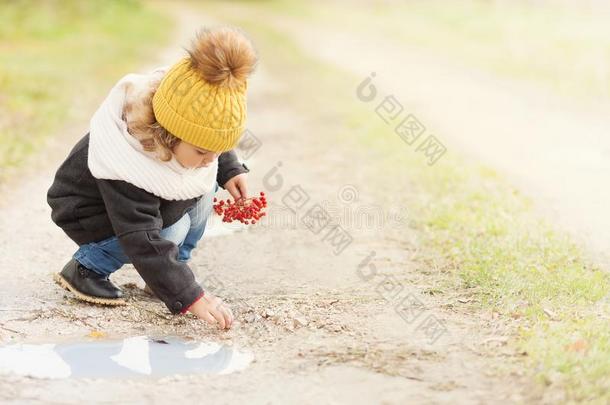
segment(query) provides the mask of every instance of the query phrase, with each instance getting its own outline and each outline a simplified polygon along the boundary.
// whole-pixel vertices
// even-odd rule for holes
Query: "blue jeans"
[[[188,210],[186,214],[171,226],[164,228],[160,231],[160,236],[165,239],[171,241],[177,245],[179,249],[177,260],[187,262],[191,257],[191,252],[202,237],[210,214],[212,210],[214,194],[218,189],[217,183],[213,192],[203,195],[197,203]],[[102,275],[108,276],[119,269],[130,260],[124,252],[116,235],[100,241],[81,245],[72,257],[84,266]]]

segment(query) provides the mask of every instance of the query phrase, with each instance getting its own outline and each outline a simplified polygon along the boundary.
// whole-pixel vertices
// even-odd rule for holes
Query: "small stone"
[[[551,320],[557,320],[557,316],[556,313],[551,310],[547,308],[543,308],[543,310],[544,314],[548,316]]]
[[[273,310],[269,309],[265,309],[264,314],[263,312],[263,317],[266,318],[274,317],[275,313]]]
[[[326,326],[325,324],[325,329],[326,329],[333,332],[340,332],[342,329],[341,325],[331,324],[327,324]]]
[[[300,316],[293,318],[293,323],[295,328],[306,326],[307,326],[308,322],[306,318],[301,316]]]
[[[253,313],[248,313],[245,315],[245,319],[244,319],[246,323],[251,323],[255,322],[256,318],[255,314]]]

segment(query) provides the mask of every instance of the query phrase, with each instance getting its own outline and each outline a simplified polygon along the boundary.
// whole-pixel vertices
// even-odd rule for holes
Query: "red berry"
[[[246,198],[239,198],[233,201],[230,199],[222,200],[218,201],[215,196],[214,201],[218,203],[213,205],[214,211],[219,215],[223,215],[222,222],[232,222],[236,220],[247,225],[256,223],[264,214],[263,209],[267,206],[267,202],[264,196],[264,192],[260,192],[260,197]]]

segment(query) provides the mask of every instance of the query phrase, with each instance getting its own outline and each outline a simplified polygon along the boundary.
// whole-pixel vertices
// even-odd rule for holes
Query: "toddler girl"
[[[175,314],[189,312],[224,329],[232,327],[233,315],[222,300],[202,290],[188,264],[192,252],[203,235],[212,206],[213,197],[219,185],[229,191],[233,198],[247,198],[246,175],[248,168],[240,162],[233,150],[245,128],[247,78],[255,69],[257,56],[250,40],[238,29],[225,27],[200,31],[187,51],[189,55],[170,67],[159,68],[147,74],[128,74],[117,83],[91,119],[89,131],[73,148],[58,170],[47,195],[52,220],[79,246],[72,258],[55,277],[57,282],[81,300],[108,305],[125,305],[122,290],[109,280],[109,276],[127,263],[132,263],[149,288]]]

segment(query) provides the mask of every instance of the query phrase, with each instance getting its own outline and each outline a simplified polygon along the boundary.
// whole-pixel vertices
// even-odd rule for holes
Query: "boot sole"
[[[75,295],[79,299],[86,302],[103,305],[110,306],[116,306],[127,305],[126,301],[120,298],[115,299],[111,299],[89,296],[77,290],[69,283],[64,279],[62,275],[58,273],[54,273],[53,276],[55,282],[65,289],[69,291]]]

